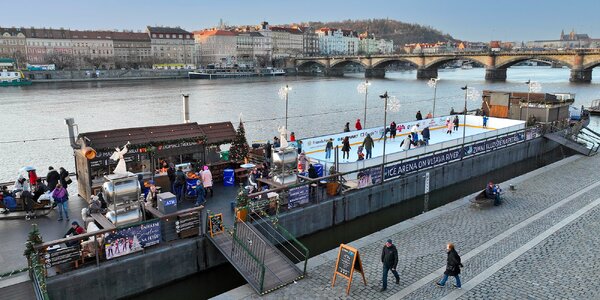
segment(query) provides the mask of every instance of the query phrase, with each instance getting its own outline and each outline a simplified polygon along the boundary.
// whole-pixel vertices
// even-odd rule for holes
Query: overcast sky
[[[7,0],[2,3],[2,15],[0,22],[1,27],[24,26],[82,29],[127,29],[142,30],[148,25],[180,26],[191,31],[218,25],[220,19],[231,25],[257,24],[264,20],[272,24],[281,24],[306,21],[334,21],[348,19],[388,18],[406,22],[428,25],[460,39],[475,41],[501,40],[506,41],[518,41],[540,39],[557,39],[563,28],[567,33],[573,28],[579,33],[588,33],[591,37],[600,38],[600,0],[429,0],[395,1],[371,0],[367,1],[345,0],[308,0],[296,1],[256,0],[252,1],[234,0],[187,0],[102,0],[98,1],[76,0],[30,0],[26,2]]]

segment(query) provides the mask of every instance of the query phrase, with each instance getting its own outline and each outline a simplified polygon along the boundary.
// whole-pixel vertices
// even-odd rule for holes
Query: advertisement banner
[[[491,151],[501,147],[520,142],[525,140],[525,134],[521,132],[522,133],[517,133],[506,136],[469,145],[464,148],[465,149],[464,156],[468,156],[477,154],[481,152]]]
[[[159,219],[126,228],[119,228],[113,233],[108,234],[105,240],[105,250],[106,258],[109,259],[126,255],[132,253],[140,251],[144,248],[158,244],[161,239],[160,221]]]
[[[309,186],[307,185],[303,185],[293,188],[289,189],[288,202],[288,207],[289,209],[293,208],[309,203]]]
[[[431,167],[442,164],[461,159],[461,148],[458,148],[418,158],[412,159],[408,161],[403,161],[396,164],[390,166],[386,166],[384,172],[385,176],[385,180],[401,176],[408,173],[415,172],[421,169]]]

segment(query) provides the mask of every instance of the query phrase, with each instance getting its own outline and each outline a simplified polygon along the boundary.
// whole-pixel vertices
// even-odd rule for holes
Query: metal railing
[[[30,269],[30,273],[32,276],[34,292],[37,300],[49,300],[49,296],[47,292],[46,281],[46,276],[45,278],[46,271],[44,268],[43,264],[40,263],[39,258],[37,251],[31,253],[29,258],[31,262]]]
[[[264,290],[265,273],[268,270],[264,264],[264,260],[267,246],[265,241],[256,236],[246,223],[242,222],[237,222],[234,224],[233,241],[231,255],[232,260],[235,261],[234,266],[248,278],[250,278],[249,283],[252,285],[262,294]]]
[[[189,236],[203,236],[205,233],[205,229],[202,225],[202,214],[200,213],[203,207],[194,207],[165,215],[159,218],[152,219],[119,226],[113,229],[101,229],[96,231],[59,239],[42,243],[34,246],[37,252],[37,260],[32,258],[32,264],[36,263],[40,264],[45,278],[67,273],[80,268],[98,266],[109,260],[103,243],[110,234],[114,233],[144,224],[158,221],[160,224],[161,238],[157,244],[142,248],[138,251],[134,251],[124,256],[139,255],[145,255],[148,248],[155,249],[167,245],[166,242],[189,238],[187,236],[181,235],[177,223],[178,218],[183,216],[188,217],[195,215],[198,219],[198,232]],[[78,258],[56,265],[47,265],[42,262],[45,254],[56,250],[53,248],[65,249],[63,245],[73,245],[79,249],[79,254]]]

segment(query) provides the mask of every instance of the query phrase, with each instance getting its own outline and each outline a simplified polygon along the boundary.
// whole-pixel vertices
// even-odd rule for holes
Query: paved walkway
[[[600,289],[596,287],[600,279],[600,261],[596,258],[600,244],[600,222],[600,183],[596,175],[600,166],[600,156],[590,158],[574,156],[508,181],[502,185],[507,189],[509,183],[515,184],[517,191],[507,191],[502,206],[479,209],[472,207],[467,197],[350,243],[359,250],[365,271],[368,285],[363,284],[359,274],[355,275],[349,297],[345,295],[346,279],[338,279],[335,288],[330,286],[338,249],[311,258],[307,278],[263,297],[269,299],[299,299],[309,297],[315,299],[507,299],[600,299]],[[398,267],[401,277],[400,285],[394,284],[390,273],[387,292],[381,293],[381,247],[389,237],[398,247],[400,257]],[[445,268],[446,255],[444,249],[447,242],[455,243],[464,265],[461,275],[463,289],[456,289],[449,283],[443,288],[435,286]],[[245,285],[219,297],[223,299],[260,298]]]

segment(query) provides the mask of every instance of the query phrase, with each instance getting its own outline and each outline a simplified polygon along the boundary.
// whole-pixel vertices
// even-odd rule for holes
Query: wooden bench
[[[243,168],[238,168],[234,170],[235,177],[238,182],[243,182],[241,181],[246,180],[249,175],[248,170],[249,169]]]
[[[103,229],[115,229],[116,227],[113,223],[108,220],[105,216],[99,213],[92,213],[91,215],[92,217],[98,224]]]

